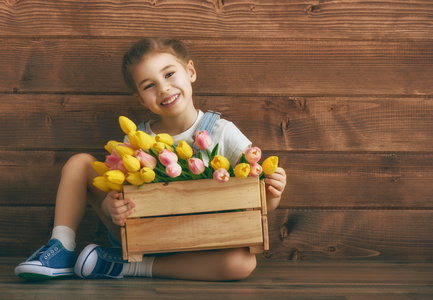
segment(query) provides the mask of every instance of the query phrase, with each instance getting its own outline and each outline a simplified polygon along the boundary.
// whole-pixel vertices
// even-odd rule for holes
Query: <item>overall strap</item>
[[[195,139],[195,136],[196,132],[206,130],[208,134],[212,137],[212,132],[215,125],[218,120],[220,119],[221,113],[208,110],[204,115],[195,133],[193,138]],[[198,153],[199,149],[196,147],[195,143],[193,143],[193,147],[194,153]]]

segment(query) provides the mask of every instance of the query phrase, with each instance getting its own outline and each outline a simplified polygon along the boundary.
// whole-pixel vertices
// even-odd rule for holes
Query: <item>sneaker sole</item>
[[[67,268],[57,269],[45,267],[41,266],[29,265],[24,264],[16,267],[15,270],[15,274],[21,278],[27,280],[43,280],[61,277],[71,276],[75,275],[73,268]]]
[[[82,274],[83,267],[90,253],[97,247],[99,247],[98,245],[94,244],[90,244],[84,248],[80,254],[76,262],[74,270],[75,270],[75,274],[82,278],[87,278]]]

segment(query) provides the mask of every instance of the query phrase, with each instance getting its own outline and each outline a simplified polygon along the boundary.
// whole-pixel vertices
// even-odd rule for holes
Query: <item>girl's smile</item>
[[[166,106],[167,107],[175,104],[178,99],[179,99],[180,95],[181,94],[174,94],[176,95],[171,95],[163,99],[163,101],[161,103],[162,106]]]

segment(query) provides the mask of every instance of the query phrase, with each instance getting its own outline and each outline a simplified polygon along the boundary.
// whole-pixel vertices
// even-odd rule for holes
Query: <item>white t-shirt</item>
[[[212,144],[209,149],[211,152],[218,142],[219,146],[217,154],[225,157],[229,160],[230,164],[234,167],[245,149],[251,145],[251,141],[231,122],[224,119],[219,119],[216,123],[211,134]],[[172,136],[175,146],[182,140],[191,145],[193,144],[195,133],[205,113],[199,110],[199,113],[196,121],[189,129],[177,135]],[[145,132],[152,136],[156,135],[151,129],[150,122],[145,122]],[[202,151],[203,160],[206,165],[208,164],[208,159],[206,151]]]

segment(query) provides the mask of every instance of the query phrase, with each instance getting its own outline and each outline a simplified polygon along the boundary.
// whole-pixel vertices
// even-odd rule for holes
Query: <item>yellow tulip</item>
[[[222,168],[226,170],[228,170],[230,167],[230,162],[225,157],[218,155],[216,155],[211,162],[211,165],[214,170],[218,170],[218,169]]]
[[[99,189],[105,192],[109,192],[111,190],[107,185],[107,180],[102,176],[98,176],[93,179],[93,185]]]
[[[131,144],[135,149],[139,149],[140,148],[144,150],[147,150],[152,147],[155,142],[155,138],[144,132],[139,130],[140,131],[133,131],[128,134],[129,139]]]
[[[130,131],[136,131],[137,127],[134,122],[132,122],[129,118],[122,116],[120,116],[119,119],[119,121],[121,128],[125,134],[129,134]]]
[[[190,145],[184,141],[179,141],[178,145],[176,149],[177,155],[182,159],[186,160],[192,157],[193,153],[193,151]]]
[[[120,143],[114,140],[110,140],[104,147],[111,155],[112,151],[116,148],[115,147],[119,145]]]
[[[123,184],[111,183],[113,182],[107,181],[107,186],[111,189],[109,190],[114,190],[120,192],[124,191],[123,190]]]
[[[126,177],[126,180],[130,183],[137,186],[143,184],[145,180],[141,179],[140,172],[129,172]]]
[[[125,179],[125,175],[119,170],[109,170],[111,171],[107,171],[104,175],[104,178],[109,182],[117,184],[121,184],[123,183]]]
[[[173,138],[168,134],[164,134],[165,133],[161,134],[157,134],[155,138],[156,142],[161,142],[166,144],[170,146],[174,145],[173,144]]]
[[[152,182],[155,178],[155,173],[151,168],[145,167],[140,170],[140,176],[142,180],[146,183],[148,183]]]
[[[159,153],[160,152],[165,149],[170,150],[168,151],[174,152],[173,148],[170,146],[164,143],[160,142],[155,142],[157,143],[154,143],[152,147],[155,151]]]
[[[272,156],[265,159],[262,164],[263,172],[268,175],[273,174],[276,170],[278,166],[278,157],[276,156]]]
[[[129,155],[130,154],[125,154],[122,158],[123,164],[126,169],[130,172],[137,172],[140,168],[141,166],[139,160],[133,156]]]
[[[237,165],[236,165],[234,169],[234,171],[236,178],[240,179],[244,179],[248,177],[250,170],[250,165],[246,163],[241,163]]]
[[[105,165],[105,163],[99,161],[95,161],[91,163],[92,166],[97,173],[102,176],[103,174],[109,170],[109,167]]]
[[[129,142],[133,149],[137,150],[139,149],[138,142],[136,137],[136,133],[138,132],[134,131],[130,131],[128,134]]]
[[[122,157],[127,154],[133,156],[135,153],[134,149],[131,148],[126,146],[120,146],[120,145],[115,148],[115,149],[117,153],[120,157]]]

